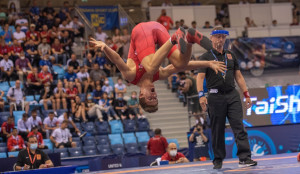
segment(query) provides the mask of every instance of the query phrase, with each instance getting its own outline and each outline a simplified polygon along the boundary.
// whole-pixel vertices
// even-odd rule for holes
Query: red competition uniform
[[[162,156],[166,151],[166,147],[167,149],[168,145],[167,141],[165,137],[157,136],[156,136],[152,138],[148,141],[147,146],[147,148],[150,152],[151,155],[160,156]]]
[[[160,16],[158,20],[156,21],[158,22],[164,26],[169,32],[170,29],[170,24],[174,25],[173,24],[173,23],[172,19],[168,16]]]
[[[44,144],[43,141],[43,137],[41,133],[39,132],[36,133],[38,134],[34,134],[34,133],[32,130],[28,135],[27,137],[34,136],[36,137],[38,141],[38,145],[40,145]]]
[[[140,80],[146,71],[144,67],[142,65],[135,61],[136,65],[136,76],[134,80],[129,83],[136,85]],[[153,75],[153,79],[152,81],[154,82],[158,80],[159,80],[159,71],[158,71]]]
[[[11,133],[13,128],[14,128],[14,123],[12,124],[8,124],[7,122],[3,122],[3,123],[1,127],[1,132],[2,134],[4,129],[5,129],[7,133]]]
[[[19,135],[16,136],[18,137],[10,136],[10,137],[7,142],[7,146],[9,152],[10,150],[11,152],[12,148],[19,149],[23,149],[25,146],[23,138]]]
[[[176,158],[171,158],[171,157],[167,151],[161,158],[161,161],[176,161],[183,157],[185,157],[182,153],[178,152],[177,153],[175,157]]]
[[[156,45],[157,43],[160,47],[161,46],[167,41],[171,38],[168,32],[164,26],[157,22],[152,21],[150,22],[139,23],[133,30],[131,35],[130,50],[129,48],[128,58],[138,62],[141,63],[144,57],[155,53]],[[169,58],[172,53],[178,48],[174,45],[170,51],[167,57]]]

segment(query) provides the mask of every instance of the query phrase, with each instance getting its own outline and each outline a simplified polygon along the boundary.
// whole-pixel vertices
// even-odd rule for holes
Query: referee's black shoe
[[[221,169],[222,167],[222,162],[224,161],[220,160],[214,160],[213,162],[214,166],[213,169]]]
[[[239,163],[239,167],[243,167],[256,166],[257,164],[257,162],[251,159],[247,159],[245,160],[240,160]]]

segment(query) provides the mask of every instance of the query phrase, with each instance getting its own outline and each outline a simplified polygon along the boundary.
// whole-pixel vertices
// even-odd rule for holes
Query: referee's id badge
[[[41,160],[41,154],[37,154],[37,160]]]

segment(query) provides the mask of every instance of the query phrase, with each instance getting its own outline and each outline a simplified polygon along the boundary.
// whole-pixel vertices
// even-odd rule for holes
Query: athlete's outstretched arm
[[[134,80],[136,73],[135,75],[135,71],[131,70],[130,68],[123,60],[119,55],[118,53],[117,53],[109,47],[103,42],[101,41],[96,41],[93,37],[90,42],[96,45],[94,46],[101,49],[102,52],[103,50],[105,54],[110,61],[116,65],[119,70],[126,79],[126,80],[130,81]]]
[[[175,68],[173,65],[168,65],[167,67],[163,68],[161,68],[159,73],[160,80],[163,80],[169,77],[171,74],[187,70],[193,70],[201,68],[208,67],[212,69],[217,73],[220,72],[224,73],[225,69],[226,71],[226,67],[224,63],[225,62],[213,61],[190,61],[186,67],[182,69]]]

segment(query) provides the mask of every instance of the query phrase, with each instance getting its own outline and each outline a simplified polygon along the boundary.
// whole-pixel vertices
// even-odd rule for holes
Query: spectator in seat
[[[32,69],[32,68],[31,64],[28,58],[25,58],[24,52],[21,52],[20,57],[17,59],[15,64],[17,73],[19,77],[19,80],[22,82],[24,82],[24,75],[26,78],[29,73],[31,73]]]
[[[20,152],[17,159],[16,168],[15,166],[16,171],[25,170],[36,169],[40,169],[45,168],[54,167],[54,166],[52,162],[49,158],[48,155],[41,150],[37,149],[38,145],[38,141],[36,137],[34,136],[32,136],[28,138],[28,148],[21,151]],[[31,163],[31,160],[28,160],[29,156],[30,154],[30,159],[34,159],[35,155],[36,156],[36,160],[33,160]]]
[[[90,73],[90,77],[92,82],[95,82],[93,83],[93,87],[94,89],[97,84],[97,82],[100,82],[104,80],[106,76],[106,73],[104,71],[100,70],[99,65],[96,63],[93,64],[93,69]]]
[[[47,14],[47,16],[44,24],[48,27],[46,28],[52,28],[54,24],[54,18],[52,14]]]
[[[28,119],[28,123],[29,121],[32,129],[31,129],[32,131],[33,127],[36,127],[38,130],[40,132],[44,134],[45,134],[45,131],[41,117],[38,116],[37,111],[36,109],[35,109],[31,111],[31,115]]]
[[[8,54],[6,53],[4,53],[3,58],[0,62],[1,72],[1,80],[3,80],[7,81],[10,86],[10,80],[11,78],[14,74],[14,63],[9,58]]]
[[[25,112],[22,116],[22,118],[18,120],[17,124],[19,135],[22,136],[23,139],[26,139],[28,134],[31,130],[31,124],[29,120],[28,119],[28,114],[26,113]]]
[[[121,33],[119,28],[115,28],[113,32],[112,41],[117,47],[117,51],[116,51],[122,58],[123,54],[123,43]]]
[[[51,55],[51,47],[47,42],[47,38],[43,38],[42,41],[42,42],[40,45],[39,43],[38,50],[40,57],[44,57],[46,55]]]
[[[52,45],[52,51],[54,58],[55,56],[56,64],[61,64],[59,65],[66,64],[66,60],[67,58],[65,54],[64,55],[64,51],[59,39],[57,37],[56,39],[55,37],[54,42]]]
[[[14,2],[10,1],[9,8],[7,12],[8,12],[8,23],[11,24],[17,20],[19,18],[18,13],[18,12],[21,10],[16,8],[16,4]]]
[[[29,31],[26,32],[26,36],[27,40],[31,40],[32,39],[34,43],[34,45],[38,45],[41,41],[40,34],[37,30],[36,32],[36,25],[32,23],[31,25],[30,23],[30,26]]]
[[[69,19],[67,20],[71,19],[70,14],[70,10],[69,3],[68,1],[64,1],[63,6],[60,11],[58,15],[58,17],[62,20],[64,20]]]
[[[74,117],[74,121],[77,122],[87,122],[85,109],[85,105],[81,100],[81,98],[77,95],[75,98],[75,100],[72,100],[71,103],[72,109],[72,113]]]
[[[9,137],[7,143],[7,148],[9,152],[18,151],[19,151],[26,148],[26,146],[25,146],[23,138],[19,135],[18,136],[18,131],[15,127],[14,129],[13,127],[12,136]]]
[[[68,87],[66,91],[67,104],[68,108],[71,108],[71,101],[74,100],[75,100],[75,96],[79,95],[78,94],[78,91],[74,84],[75,83],[71,81],[69,82],[68,83]]]
[[[73,53],[71,56],[71,59],[67,61],[67,65],[70,67],[71,65],[73,67],[73,71],[76,73],[78,73],[80,70],[80,68],[78,60],[76,60],[76,54]]]
[[[193,133],[190,135],[189,140],[190,142],[195,143],[194,150],[194,161],[205,161],[208,157],[209,159],[208,146],[208,137],[207,133],[203,131],[203,127],[201,124],[197,124],[194,128]]]
[[[111,94],[109,93],[113,92],[113,87],[109,85],[109,81],[107,78],[104,82],[104,85],[102,87],[102,91],[108,93],[106,94]]]
[[[9,47],[10,51],[10,58],[14,63],[17,59],[18,57],[19,59],[20,54],[23,53],[24,53],[23,50],[23,48],[19,42],[15,39],[13,40],[13,44]],[[0,56],[1,58],[1,54]]]
[[[42,71],[38,74],[38,78],[39,78],[42,84],[42,85],[46,86],[44,85],[50,86],[53,82],[53,77],[49,71],[48,72],[48,67],[49,66],[45,65],[42,67]]]
[[[136,115],[139,119],[140,118],[144,117],[142,111],[140,107],[138,98],[137,97],[137,92],[135,91],[134,90],[131,94],[131,96],[129,100],[128,99],[129,115],[130,119],[134,119]]]
[[[37,67],[33,67],[32,70],[32,72],[28,74],[27,79],[27,86],[28,84],[27,90],[30,95],[35,95],[37,92],[39,95],[41,88],[42,90],[42,84],[39,78],[38,69]]]
[[[84,25],[79,21],[78,16],[74,16],[73,19],[69,24],[71,28],[72,28],[74,33],[74,37],[79,37],[83,38],[84,29]]]
[[[68,122],[67,120],[64,120],[61,125],[61,127],[54,130],[50,138],[50,139],[57,149],[58,148],[63,148],[72,147],[76,147],[76,143],[74,142],[72,142],[72,136],[68,128],[67,128],[69,123]]]
[[[13,35],[12,31],[13,30],[9,29],[9,24],[6,23],[3,28],[3,30],[4,31],[0,32],[0,36],[4,39],[5,43],[8,44],[12,41]]]
[[[172,21],[171,17],[167,16],[166,11],[167,10],[163,9],[161,10],[161,14],[157,20],[157,22],[161,23],[168,31],[173,27],[173,19]]]
[[[117,84],[115,84],[115,92],[118,93],[123,93],[123,94],[127,92],[127,88],[125,84],[123,83],[123,79],[119,77],[117,81]]]
[[[68,66],[68,70],[65,74],[64,79],[64,83],[67,84],[67,82],[74,82],[77,88],[78,92],[79,93],[83,92],[82,91],[81,85],[77,77],[77,75],[74,71],[73,66]]]
[[[28,136],[28,138],[33,136],[36,137],[37,141],[38,149],[48,149],[48,146],[44,145],[43,139],[43,135],[38,131],[38,127],[34,126],[31,130],[33,130],[28,134],[27,138]]]
[[[112,99],[111,101],[108,97],[108,95],[105,91],[103,94],[103,96],[101,100],[99,100],[99,105],[101,109],[102,113],[103,113],[107,114],[108,120],[109,121],[113,119],[114,118],[118,120],[119,118],[113,108],[112,103]]]
[[[15,85],[15,86],[10,88],[7,94],[7,99],[9,100],[10,104],[10,115],[13,115],[13,111],[14,109],[17,110],[17,107],[22,107],[22,109],[23,111],[25,108],[25,112],[28,113],[29,109],[29,102],[25,101],[26,98],[21,88],[21,84],[19,80],[16,80]]]
[[[61,103],[63,107],[63,109],[67,109],[66,90],[63,86],[63,85],[62,81],[58,81],[57,86],[54,90],[54,93],[56,105],[56,109],[59,110],[61,107]]]
[[[272,20],[272,27],[276,27],[277,25],[277,20]]]
[[[48,26],[44,24],[42,27],[42,31],[40,32],[40,36],[42,40],[45,38],[47,39],[47,43],[50,44],[50,33],[48,29]]]
[[[58,124],[58,120],[55,116],[54,112],[51,112],[47,115],[49,116],[45,118],[43,123],[44,125],[44,127],[46,131],[46,137],[49,138],[49,137],[53,131],[57,128],[59,128]]]
[[[198,30],[196,21],[192,21],[191,25],[193,29]]]
[[[92,94],[93,100],[94,103],[98,103],[101,98],[102,98],[103,92],[101,88],[101,87],[100,83],[99,85],[97,85],[95,90],[94,90]]]
[[[85,67],[88,71],[89,72],[94,68],[92,67],[94,62],[95,62],[95,60],[92,55],[93,54],[89,53],[86,55],[86,57],[84,61],[84,65]]]
[[[48,2],[47,0],[47,5],[43,10],[43,12],[46,12],[48,14],[55,14],[55,11],[53,7],[52,6],[52,2],[49,0]]]
[[[125,62],[127,61],[129,51],[130,45],[131,36],[130,35],[128,32],[128,30],[129,29],[126,28],[122,29],[122,34],[123,34],[121,38],[121,39],[123,43],[123,55],[122,57]]]
[[[71,132],[75,132],[79,135],[77,136],[81,136],[82,135],[80,131],[77,127],[75,123],[74,123],[70,113],[68,112],[64,112],[63,114],[58,117],[58,123],[60,128],[61,126],[61,125],[65,120],[68,121],[68,124],[71,124],[73,128],[71,128]]]
[[[2,137],[3,141],[3,142],[7,142],[7,140],[12,134],[12,130],[13,130],[15,125],[14,124],[14,117],[11,116],[7,118],[7,121],[2,123],[1,128],[0,137]]]
[[[60,40],[64,50],[67,54],[68,58],[72,53],[72,46],[73,42],[71,38],[69,37],[69,33],[68,31],[64,31],[63,33],[62,31],[62,36]],[[66,65],[65,63],[64,65]]]
[[[95,104],[92,100],[92,96],[89,96],[86,101],[85,103],[85,107],[87,114],[89,118],[89,120],[92,118],[97,117],[100,122],[103,122],[103,116],[101,111],[101,107],[97,104]]]
[[[117,114],[122,120],[127,119],[128,115],[128,108],[126,100],[123,99],[123,95],[124,97],[123,93],[119,92],[121,93],[117,93],[117,98],[114,103],[113,106],[114,104],[114,110],[115,110]]]
[[[172,7],[173,5],[170,0],[164,0],[164,2],[162,4],[163,7]]]
[[[77,75],[78,83],[82,86],[84,86],[84,93],[87,94],[88,89],[90,85],[90,79],[89,74],[83,65],[82,67],[81,65],[80,72],[77,73]]]
[[[40,9],[37,4],[37,0],[33,0],[32,3],[32,5],[29,11],[30,12],[30,16],[39,15],[40,13]]]
[[[39,66],[40,58],[40,57],[38,53],[37,46],[35,44],[33,39],[30,39],[25,47],[25,57],[29,58],[31,62],[32,65],[35,66]]]
[[[188,29],[188,26],[185,25],[185,23],[184,19],[181,19],[180,22],[180,27],[183,27],[184,29]]]
[[[10,50],[9,46],[5,43],[5,41],[1,36],[1,32],[0,34],[0,58],[3,58],[4,54],[6,54],[10,55]]]
[[[99,26],[98,25],[97,30],[95,34],[95,39],[98,40],[105,42],[105,41],[108,37],[108,36],[104,31],[103,33],[102,28],[103,27]]]
[[[168,145],[168,149],[166,153],[161,157],[161,161],[169,161],[169,164],[171,164],[186,163],[190,161],[182,154],[183,153],[177,152],[177,145],[175,143],[171,143]]]
[[[107,74],[109,75],[110,74],[111,66],[106,62],[106,58],[104,53],[99,50],[97,50],[94,57],[95,57],[94,60],[95,63],[98,63],[99,66],[101,70],[102,70]]]
[[[22,26],[18,25],[14,28],[17,30],[13,33],[13,38],[17,40],[20,44],[24,43],[26,40],[26,36],[24,32],[22,30],[21,32],[21,27]]]
[[[210,24],[210,22],[209,21],[205,21],[205,23],[203,27],[203,29],[208,29],[213,28]]]
[[[150,139],[147,144],[147,154],[153,155],[154,156],[161,156],[165,154],[168,147],[168,143],[165,137],[163,137],[161,133],[161,129],[159,128],[158,128],[154,130],[155,136],[151,138]]]
[[[3,97],[5,93],[5,92],[0,89],[0,112],[3,112],[4,110],[5,101],[4,101]]]
[[[257,27],[257,26],[254,22],[253,20],[252,20],[248,17],[245,18],[246,24],[245,28],[246,26],[246,28],[253,27]]]
[[[55,112],[56,110],[56,102],[55,102],[53,90],[52,91],[51,86],[46,84],[45,86],[44,84],[44,88],[41,91],[39,104],[43,104],[45,110],[48,110],[48,105],[52,105],[52,108]]]

